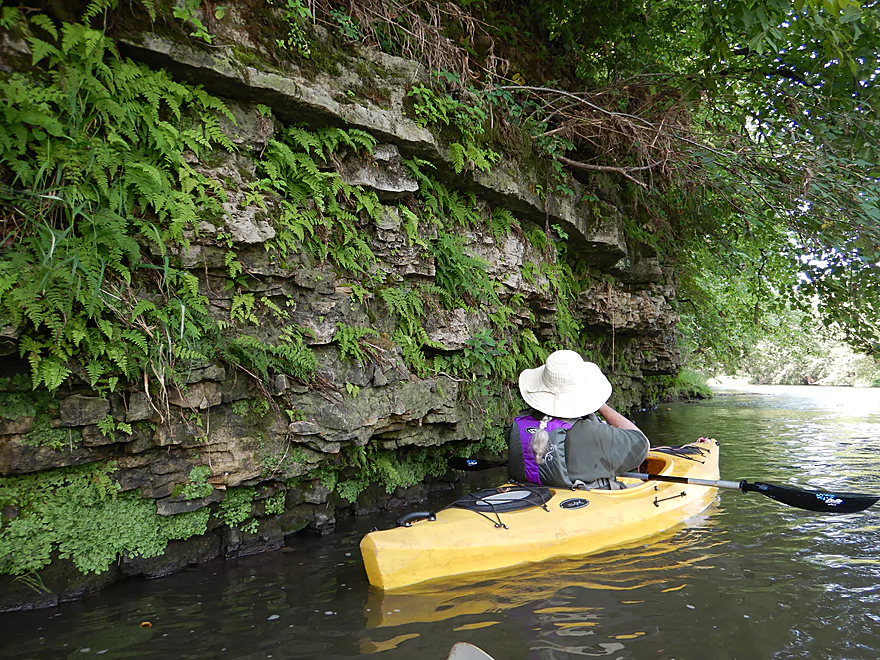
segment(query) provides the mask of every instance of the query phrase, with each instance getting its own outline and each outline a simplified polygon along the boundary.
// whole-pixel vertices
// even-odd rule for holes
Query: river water
[[[680,527],[635,545],[588,557],[556,560],[466,580],[460,579],[405,595],[383,595],[369,589],[358,553],[359,538],[373,526],[385,527],[398,513],[345,521],[327,538],[296,537],[285,551],[228,561],[217,560],[159,580],[127,580],[80,602],[33,612],[0,614],[0,658],[349,658],[372,654],[382,660],[445,658],[454,641],[471,641],[500,660],[596,657],[645,659],[880,658],[880,507],[850,516],[823,515],[792,509],[759,495],[725,490],[705,512]],[[668,404],[634,418],[655,444],[680,444],[704,435],[721,441],[721,477],[880,494],[880,390],[794,387],[745,387],[704,402]]]

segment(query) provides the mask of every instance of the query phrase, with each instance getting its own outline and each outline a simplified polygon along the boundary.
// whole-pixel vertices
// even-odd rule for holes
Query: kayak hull
[[[621,479],[629,487],[618,491],[554,489],[545,509],[540,507],[500,514],[502,526],[474,511],[452,508],[439,511],[435,520],[422,520],[410,526],[368,533],[359,545],[370,584],[382,590],[392,590],[438,578],[495,570],[550,558],[590,554],[651,536],[703,511],[716,497],[717,489],[702,486]],[[648,472],[671,476],[717,480],[719,476],[717,442],[711,440],[693,444],[700,449],[698,454],[679,456],[653,451],[648,456]],[[576,508],[561,503],[574,499],[588,502],[575,502]]]

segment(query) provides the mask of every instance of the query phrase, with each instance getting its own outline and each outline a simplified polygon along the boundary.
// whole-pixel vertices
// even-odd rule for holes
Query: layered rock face
[[[326,532],[340,510],[361,512],[413,501],[432,489],[449,488],[449,479],[431,478],[411,489],[360,488],[353,504],[337,486],[342,478],[358,481],[356,466],[330,480],[320,471],[365,446],[407,454],[447,445],[449,452],[481,442],[487,423],[502,426],[504,419],[488,419],[484,400],[462,392],[466,379],[445,373],[417,376],[393,336],[401,321],[373,283],[434,286],[437,276],[436,227],[420,221],[415,241],[402,209],[422,185],[402,161],[415,157],[432,164],[435,177],[451,190],[473,195],[486,209],[506,209],[522,229],[498,233],[478,224],[459,230],[464,251],[482,260],[501,301],[513,310],[506,336],[529,329],[540,343],[558,337],[558,298],[543,266],[561,258],[554,245],[538,250],[522,232],[556,226],[568,245],[566,257],[590,280],[567,310],[617,389],[611,404],[624,411],[645,403],[646,377],[675,373],[679,366],[673,279],[661,270],[650,248],[626,240],[622,213],[611,198],[598,205],[576,180],[566,181],[570,195],[541,194],[541,175],[506,155],[488,171],[454,171],[447,146],[405,114],[405,89],[426,75],[418,64],[369,51],[343,61],[335,73],[307,77],[294,69],[270,70],[146,34],[130,34],[120,41],[124,55],[171,72],[175,78],[199,84],[225,101],[237,119],[222,128],[240,149],[192,166],[220,183],[226,192],[223,218],[203,222],[184,247],[169,248],[172,260],[195,276],[215,318],[229,320],[260,339],[276,339],[288,328],[298,328],[318,363],[312,380],[281,373],[262,380],[222,362],[194,362],[181,385],[157,382],[152,374],[118,393],[102,395],[71,379],[53,396],[0,417],[0,475],[10,477],[111,461],[120,492],[148,498],[160,518],[210,510],[203,534],[170,541],[164,555],[145,558],[131,551],[94,579],[83,577],[58,558],[42,574],[49,592],[36,596],[7,580],[0,588],[10,596],[0,606],[43,605],[80,595],[123,575],[158,576],[219,555],[234,556],[281,547],[286,536],[307,528]],[[344,149],[326,167],[348,184],[374,193],[383,206],[376,220],[361,217],[359,229],[376,259],[371,280],[336,271],[329,262],[304,254],[282,260],[264,247],[278,236],[277,213],[247,194],[259,176],[256,163],[279,130],[293,123],[362,129],[378,141],[372,153]],[[492,304],[427,309],[421,319],[430,355],[466,354],[476,337],[492,329]],[[339,328],[371,329],[359,338],[364,360],[344,353]],[[250,488],[243,517],[234,518],[223,502],[239,488]],[[245,289],[227,287],[230,249],[248,278]],[[382,104],[347,92],[363,85],[382,87]],[[26,372],[25,363],[6,357],[3,376]],[[241,307],[246,293],[265,304]],[[3,509],[4,520],[15,520],[15,507]],[[13,346],[18,338],[8,327],[3,334]],[[283,307],[285,320],[269,311]],[[53,442],[36,441],[49,433]]]

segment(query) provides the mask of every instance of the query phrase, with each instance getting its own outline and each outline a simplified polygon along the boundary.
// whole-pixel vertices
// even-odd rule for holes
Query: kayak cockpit
[[[658,474],[665,475],[673,470],[674,462],[671,456],[667,454],[651,452],[640,467],[639,472],[650,474]],[[639,486],[647,486],[648,482],[637,479],[624,477],[617,477],[616,480],[624,485],[628,490]]]

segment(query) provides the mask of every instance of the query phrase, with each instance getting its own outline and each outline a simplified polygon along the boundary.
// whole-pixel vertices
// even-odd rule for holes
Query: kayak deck
[[[395,589],[437,578],[498,569],[555,557],[585,555],[649,536],[671,527],[706,508],[716,496],[716,489],[699,486],[619,478],[628,487],[621,490],[575,490],[554,487],[545,508],[539,507],[499,514],[501,526],[497,526],[498,518],[464,509],[450,508],[437,512],[435,520],[422,520],[411,525],[367,534],[359,545],[370,584],[384,590]],[[698,448],[693,455],[674,455],[653,450],[648,455],[649,473],[692,478],[715,479],[719,477],[717,443],[713,440],[685,446]]]

